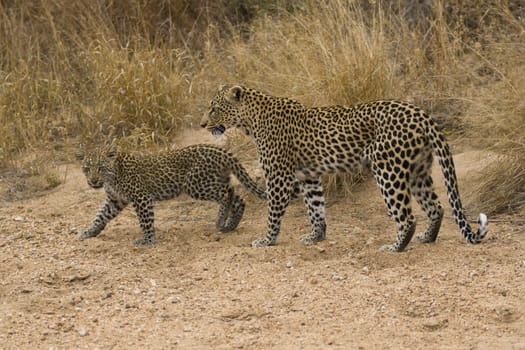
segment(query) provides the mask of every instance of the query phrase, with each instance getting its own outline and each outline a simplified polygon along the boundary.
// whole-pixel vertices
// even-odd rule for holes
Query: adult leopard
[[[434,152],[437,156],[444,175],[449,202],[453,210],[454,217],[465,239],[472,244],[479,243],[487,233],[488,221],[485,213],[478,216],[479,230],[473,232],[464,214],[458,190],[456,174],[451,153],[443,135],[437,128],[432,118],[421,109],[409,103],[396,101],[378,101],[352,106],[333,106],[312,108],[292,99],[272,96],[251,88],[239,86],[221,86],[210,104],[209,113],[202,118],[201,125],[215,135],[221,135],[227,128],[236,127],[254,138],[265,177],[269,203],[268,214],[268,229],[266,237],[253,241],[252,247],[275,245],[279,233],[281,220],[294,193],[303,192],[312,228],[311,233],[299,238],[306,245],[326,239],[325,205],[320,175],[338,171],[356,171],[366,162],[370,166],[390,214],[398,225],[397,240],[392,244],[381,247],[388,250],[399,252],[404,250],[415,232],[416,221],[412,213],[410,196],[414,196],[428,217],[428,228],[417,238],[422,242],[428,243],[436,241],[444,211],[434,191],[431,170]]]
[[[96,148],[87,152],[82,151],[77,154],[77,158],[83,161],[82,169],[91,188],[104,188],[106,196],[105,202],[96,215],[90,227],[86,229],[79,235],[80,239],[95,237],[101,232],[110,220],[114,218],[131,202],[136,212],[143,234],[143,238],[134,242],[135,245],[149,245],[154,243],[154,218],[153,201],[172,199],[185,192],[194,199],[214,201],[219,203],[220,207],[216,222],[216,228],[222,232],[229,232],[237,227],[244,213],[245,205],[243,199],[236,194],[230,183],[231,172],[253,194],[259,198],[266,199],[266,195],[249,176],[238,160],[225,150],[215,146],[202,144],[179,149],[144,155],[118,151],[114,146]]]

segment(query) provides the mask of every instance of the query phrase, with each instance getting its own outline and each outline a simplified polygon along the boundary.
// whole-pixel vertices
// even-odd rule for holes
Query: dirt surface
[[[437,243],[428,245],[412,242],[404,253],[391,253],[378,250],[395,239],[395,225],[389,219],[377,189],[371,180],[359,185],[351,198],[328,198],[328,240],[314,246],[303,246],[298,241],[299,236],[310,231],[302,201],[295,201],[287,212],[277,246],[255,249],[248,246],[252,240],[265,235],[266,205],[243,192],[249,204],[238,230],[228,234],[218,234],[213,227],[218,205],[181,197],[177,200],[159,203],[156,207],[157,244],[149,248],[135,248],[129,244],[141,235],[133,210],[128,208],[96,238],[79,242],[75,234],[90,223],[103,198],[103,192],[89,189],[77,164],[64,166],[65,183],[43,197],[3,204],[0,209],[0,349],[380,349],[525,349],[525,228],[521,217],[498,218],[490,223],[490,231],[484,243],[475,246],[466,244],[450,216],[449,206]],[[463,195],[468,195],[469,174],[479,163],[472,161],[472,154],[459,154],[456,158]],[[435,180],[444,201],[442,176],[435,171]],[[419,229],[423,229],[422,214],[418,211]]]

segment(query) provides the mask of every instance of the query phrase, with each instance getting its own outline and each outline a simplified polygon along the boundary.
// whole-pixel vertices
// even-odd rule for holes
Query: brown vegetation
[[[479,179],[480,186],[474,201],[490,212],[504,211],[524,202],[525,173],[524,166],[525,78],[525,9],[520,1],[372,1],[288,1],[284,0],[252,1],[130,1],[126,2],[39,0],[35,1],[2,1],[0,8],[0,168],[13,198],[47,188],[61,182],[55,165],[70,158],[78,144],[116,138],[146,147],[169,144],[181,128],[191,127],[206,110],[208,101],[219,83],[240,82],[279,95],[294,97],[308,104],[349,104],[383,98],[398,98],[415,102],[433,114],[457,145],[487,149],[502,157],[497,169],[486,169]],[[331,176],[327,180],[329,189],[348,178]]]

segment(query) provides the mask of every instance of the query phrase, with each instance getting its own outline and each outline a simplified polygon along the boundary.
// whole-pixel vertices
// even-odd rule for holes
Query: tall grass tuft
[[[525,94],[525,67],[517,69],[509,65],[500,69],[501,77],[496,79],[491,85],[480,89],[480,95],[471,106],[465,119],[468,124],[468,135],[481,147],[497,155],[497,161],[482,169],[480,173],[475,176],[476,186],[469,204],[473,208],[477,210],[483,210],[491,214],[510,212],[525,204],[525,102],[522,98]]]

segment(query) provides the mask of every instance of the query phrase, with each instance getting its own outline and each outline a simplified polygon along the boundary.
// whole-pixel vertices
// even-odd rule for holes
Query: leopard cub
[[[135,241],[133,245],[152,245],[155,239],[153,202],[171,199],[185,193],[195,199],[219,202],[220,207],[216,222],[216,228],[221,232],[233,231],[238,225],[244,212],[245,204],[242,198],[235,193],[230,181],[231,173],[254,195],[262,199],[266,199],[266,195],[249,176],[239,161],[228,152],[216,146],[201,144],[179,149],[144,155],[119,151],[113,146],[98,148],[87,152],[82,151],[77,154],[77,158],[82,161],[82,169],[90,186],[96,189],[104,187],[106,197],[104,203],[97,213],[91,225],[79,235],[80,239],[95,237],[102,231],[109,221],[117,216],[128,204],[132,203],[137,215],[143,235],[142,239]]]

